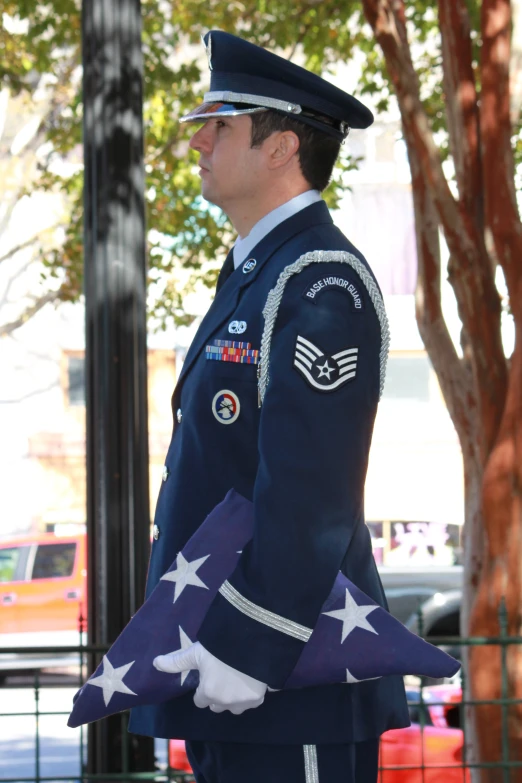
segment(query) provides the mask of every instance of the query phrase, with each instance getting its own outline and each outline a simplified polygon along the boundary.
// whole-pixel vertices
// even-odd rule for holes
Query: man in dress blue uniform
[[[200,124],[189,145],[199,153],[203,197],[222,208],[240,234],[221,271],[214,300],[191,345],[173,396],[174,431],[166,460],[155,520],[147,591],[149,595],[188,539],[232,487],[254,503],[255,531],[234,572],[218,592],[194,645],[156,660],[157,667],[174,675],[197,668],[201,679],[195,695],[132,710],[130,731],[157,737],[184,738],[198,783],[373,783],[377,780],[378,736],[388,729],[410,725],[403,686],[399,677],[280,692],[294,667],[340,570],[379,604],[386,605],[364,519],[363,493],[374,420],[384,381],[389,335],[381,293],[365,258],[334,225],[320,193],[328,184],[341,144],[351,128],[367,128],[373,120],[371,112],[352,96],[290,62],[232,35],[213,30],[204,37],[212,83],[202,105],[183,120]],[[187,564],[183,585],[198,585],[197,563]]]

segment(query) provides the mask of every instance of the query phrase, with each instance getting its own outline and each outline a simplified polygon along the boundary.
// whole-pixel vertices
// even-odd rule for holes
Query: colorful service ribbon
[[[259,351],[252,349],[251,343],[238,341],[226,340],[219,340],[215,339],[212,345],[206,345],[206,359],[211,360],[258,365]]]

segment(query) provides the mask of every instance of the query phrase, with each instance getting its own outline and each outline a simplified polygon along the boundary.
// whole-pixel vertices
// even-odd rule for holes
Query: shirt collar
[[[238,237],[233,248],[233,252],[234,268],[237,269],[247,258],[251,250],[270,232],[282,222],[308,206],[321,200],[321,196],[318,190],[309,190],[293,198],[270,212],[258,221],[253,227],[248,235],[244,238]]]

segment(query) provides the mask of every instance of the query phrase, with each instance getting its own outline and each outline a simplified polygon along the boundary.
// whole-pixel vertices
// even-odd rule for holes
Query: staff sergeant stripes
[[[295,350],[294,365],[315,388],[328,391],[333,390],[356,376],[358,355],[358,348],[349,348],[328,357],[326,363],[331,359],[334,364],[334,368],[328,367],[328,371],[320,374],[319,379],[325,375],[330,379],[330,372],[337,368],[339,375],[338,379],[331,383],[325,382],[321,383],[313,377],[311,372],[313,368],[321,370],[318,366],[318,361],[326,357],[323,351],[306,339],[298,335]]]

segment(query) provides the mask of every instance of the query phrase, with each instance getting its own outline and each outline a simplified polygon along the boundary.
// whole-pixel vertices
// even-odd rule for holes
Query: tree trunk
[[[499,602],[506,600],[508,634],[521,635],[522,549],[522,264],[522,230],[515,199],[509,110],[510,0],[482,0],[480,77],[481,93],[479,102],[471,56],[469,16],[465,0],[438,0],[448,125],[460,198],[451,194],[423,105],[406,33],[406,8],[404,0],[362,0],[365,14],[381,47],[400,108],[411,168],[419,258],[419,280],[417,290],[417,320],[462,447],[466,488],[465,559],[462,630],[466,635],[499,636]],[[468,708],[467,759],[472,762],[503,762],[522,759],[522,706],[485,705]],[[505,657],[507,678],[502,678],[502,656],[499,646],[472,646],[466,655],[470,694],[476,699],[522,698],[522,654],[517,646],[509,647]],[[455,292],[462,324],[462,360],[454,353],[440,306],[440,270],[435,233],[440,223],[450,250],[449,278]],[[494,278],[494,265],[485,246],[486,233],[494,246],[495,261],[503,267],[516,329],[516,344],[509,368],[504,355],[500,326],[500,301]],[[486,783],[522,780],[522,768],[508,771],[499,767],[472,774]]]
[[[477,599],[471,619],[471,631],[474,635],[497,636],[503,628],[499,620],[499,608],[504,598],[506,612],[505,629],[509,635],[520,636],[521,616],[522,559],[522,291],[522,230],[516,201],[510,108],[510,77],[509,70],[512,29],[512,8],[510,0],[482,0],[481,11],[482,41],[480,59],[482,89],[480,106],[486,225],[493,242],[496,258],[504,273],[515,327],[515,349],[509,363],[508,384],[499,429],[485,467],[482,495],[482,503],[487,546]],[[518,699],[522,698],[522,650],[518,644],[506,647],[490,646],[473,648],[470,655],[470,673],[474,698],[485,700],[504,698]],[[522,760],[522,704],[503,706],[490,704],[477,707],[477,721],[482,759],[491,762]],[[484,770],[482,777],[484,783],[500,780],[522,781],[522,768],[513,768],[509,775],[498,769]]]
[[[470,622],[482,570],[485,542],[482,508],[482,492],[483,472],[481,464],[472,456],[472,449],[463,449],[463,460],[465,491],[465,520],[463,534],[464,574],[460,626],[461,638],[470,637]],[[461,650],[463,671],[469,674],[463,678],[463,701],[465,705],[463,709],[462,720],[464,735],[463,760],[472,764],[480,762],[478,727],[474,708],[469,704],[473,697],[472,681],[469,675],[470,670],[470,647],[463,646]],[[480,783],[480,769],[471,768],[471,780],[475,783]]]
[[[482,490],[482,504],[487,544],[484,555],[484,564],[477,597],[470,620],[470,631],[473,636],[496,636],[500,635],[499,610],[501,599],[505,599],[507,614],[507,634],[514,636],[521,635],[522,491],[522,335],[519,325],[515,351],[512,357],[507,400],[499,436],[486,466]],[[504,696],[514,699],[522,699],[522,651],[520,645],[509,645],[505,656],[506,688],[503,693],[502,660],[502,647],[489,645],[473,647],[470,651],[470,676],[473,698],[480,700],[500,699]],[[487,705],[476,707],[478,735],[482,760],[487,762],[522,761],[522,704],[516,704],[503,709],[500,705]],[[522,768],[514,768],[508,778],[503,778],[501,769],[483,770],[481,783],[495,783],[502,780],[522,781]],[[507,735],[507,745],[503,746],[502,734]]]
[[[417,243],[418,271],[416,294],[416,313],[418,328],[435,371],[452,420],[458,435],[462,451],[465,493],[464,525],[463,533],[464,570],[463,596],[460,621],[461,635],[468,636],[469,621],[482,569],[484,542],[481,493],[483,473],[480,451],[475,434],[478,423],[477,401],[473,393],[472,373],[465,348],[463,358],[458,357],[445,323],[441,303],[441,270],[438,214],[415,149],[411,148],[409,157],[412,176],[412,187]],[[475,716],[471,707],[465,707],[464,717],[465,733],[464,759],[469,762],[478,762]],[[461,650],[463,666],[468,671],[469,649],[463,646]],[[471,699],[470,681],[464,678],[464,701]],[[473,783],[479,783],[479,774],[476,769],[471,775]],[[464,334],[463,343],[468,345]]]

